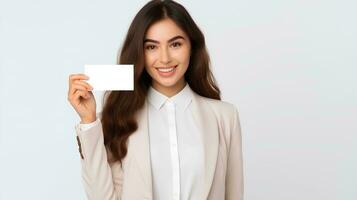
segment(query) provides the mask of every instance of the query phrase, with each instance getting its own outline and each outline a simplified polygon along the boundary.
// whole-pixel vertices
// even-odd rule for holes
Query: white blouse
[[[186,82],[186,86],[178,93],[170,98],[160,93],[151,86],[148,93],[149,109],[148,115],[149,127],[150,149],[152,169],[154,200],[176,200],[199,199],[200,188],[203,184],[202,180],[204,169],[203,138],[194,122],[192,115],[188,107],[192,99],[193,92]]]
[[[153,188],[153,196],[155,200],[193,200],[199,198],[203,184],[204,165],[203,138],[193,119],[190,109],[188,107],[192,100],[193,92],[187,82],[185,87],[175,95],[170,98],[159,92],[150,86],[148,93],[147,101],[149,102],[148,107],[148,117],[150,150]],[[78,124],[79,128],[84,131],[94,126],[95,122],[88,124]]]

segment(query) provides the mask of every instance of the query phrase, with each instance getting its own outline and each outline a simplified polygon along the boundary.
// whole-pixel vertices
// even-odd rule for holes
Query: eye
[[[145,49],[148,50],[153,50],[157,47],[154,45],[146,45]]]
[[[174,48],[177,48],[181,46],[182,44],[179,42],[175,42],[171,44]]]

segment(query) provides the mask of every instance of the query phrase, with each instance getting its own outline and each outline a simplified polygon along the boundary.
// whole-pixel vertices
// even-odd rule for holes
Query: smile
[[[160,75],[164,77],[172,76],[175,72],[178,65],[177,65],[173,67],[168,67],[156,68],[157,72],[158,70],[159,75]]]

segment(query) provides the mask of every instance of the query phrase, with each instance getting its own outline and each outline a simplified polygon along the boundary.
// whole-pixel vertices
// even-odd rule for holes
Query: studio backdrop
[[[222,99],[237,106],[239,112],[242,131],[244,166],[245,200],[357,200],[357,57],[356,1],[318,0],[305,1],[297,0],[239,1],[235,0],[221,1],[178,1],[186,7],[205,35],[213,73],[222,92]],[[69,73],[83,73],[85,64],[116,64],[116,58],[133,17],[147,1],[126,0],[90,1],[0,0],[0,186],[0,200],[20,200],[25,199],[42,200],[85,199],[80,172],[80,160],[74,127],[80,119],[67,100]],[[97,104],[100,111],[102,93],[95,92]]]

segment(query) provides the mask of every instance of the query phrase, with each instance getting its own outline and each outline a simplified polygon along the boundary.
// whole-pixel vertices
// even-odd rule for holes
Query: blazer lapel
[[[147,118],[148,116],[147,101],[145,101],[144,107],[138,112],[137,117],[138,128],[129,138],[128,153],[131,152],[131,156],[134,156],[139,168],[140,172],[135,172],[142,176],[142,180],[146,185],[132,185],[132,187],[137,187],[136,193],[143,193],[143,197],[146,199],[153,199],[152,186],[151,162],[150,154],[148,126],[148,122]]]
[[[197,125],[202,132],[203,136],[202,136],[204,144],[204,164],[205,168],[203,180],[203,184],[204,182],[203,188],[202,199],[207,199],[213,180],[215,172],[218,153],[219,142],[218,127],[216,119],[214,114],[209,104],[205,101],[201,100],[202,97],[200,97],[195,93],[194,93],[191,106],[190,107],[193,117]]]
[[[203,136],[202,136],[204,144],[204,164],[205,168],[204,170],[202,199],[206,199],[209,194],[213,179],[217,160],[218,152],[219,139],[217,122],[213,112],[207,102],[201,100],[201,99],[198,95],[194,93],[191,104],[188,106],[198,127],[202,132]],[[152,182],[151,165],[149,141],[148,119],[148,102],[146,101],[142,110],[138,114],[138,129],[130,138],[130,148],[139,163],[140,174],[141,174],[146,187],[139,190],[144,192],[145,197],[153,198],[152,193]]]

